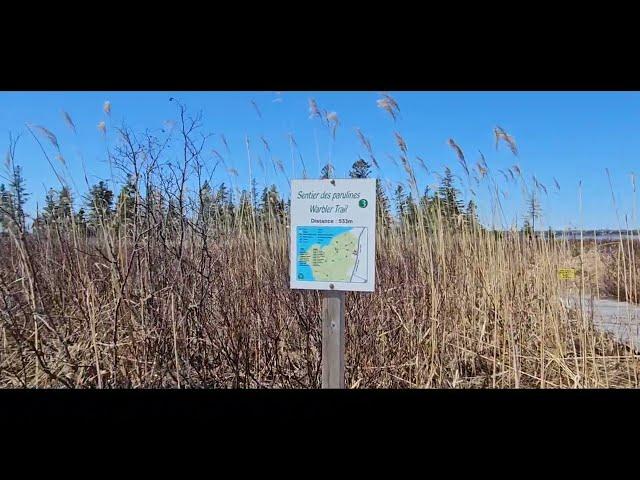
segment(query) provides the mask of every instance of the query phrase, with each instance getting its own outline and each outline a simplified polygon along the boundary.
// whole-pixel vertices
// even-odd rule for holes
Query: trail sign
[[[291,180],[290,235],[290,288],[295,289],[311,289],[322,290],[322,388],[345,388],[344,365],[345,335],[345,291],[375,291],[375,231],[376,209],[376,179],[323,179],[319,180]]]
[[[572,268],[559,268],[558,273],[559,279],[564,280],[574,280],[575,276],[576,270]]]
[[[376,210],[376,179],[325,179],[320,180],[292,180],[291,202],[290,285],[291,289],[305,289],[351,291],[375,291],[375,232]]]

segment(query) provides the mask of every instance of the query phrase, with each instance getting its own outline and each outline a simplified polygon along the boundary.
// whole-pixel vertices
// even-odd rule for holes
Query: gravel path
[[[591,313],[593,313],[593,321],[596,328],[612,333],[617,339],[640,352],[640,306],[626,302],[622,302],[611,299],[602,299],[583,297],[583,302],[582,307],[587,318],[591,317]],[[580,297],[572,296],[568,298],[569,305],[581,308],[579,300]]]

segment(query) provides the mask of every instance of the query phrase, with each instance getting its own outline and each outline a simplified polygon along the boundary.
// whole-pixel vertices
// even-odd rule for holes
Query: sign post
[[[322,293],[322,388],[344,388],[344,363],[345,341],[345,324],[344,320],[345,302],[345,293],[341,291],[330,291]]]
[[[295,289],[312,289],[322,291],[322,388],[345,388],[344,367],[345,335],[345,291],[358,291],[373,292],[375,287],[375,231],[376,209],[376,181],[372,179],[325,179],[321,180],[292,180],[290,239],[290,288]]]

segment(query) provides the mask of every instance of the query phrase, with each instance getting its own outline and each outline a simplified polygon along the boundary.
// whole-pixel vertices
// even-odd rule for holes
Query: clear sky
[[[224,156],[228,167],[238,170],[237,177],[220,167],[214,179],[244,189],[250,181],[245,136],[250,139],[253,173],[260,185],[275,183],[286,196],[290,195],[287,178],[301,178],[302,164],[296,152],[293,167],[287,134],[292,132],[310,177],[319,177],[319,169],[331,158],[338,177],[345,176],[352,163],[366,153],[355,132],[357,126],[370,139],[379,167],[373,174],[390,182],[406,182],[406,175],[400,164],[394,132],[399,132],[405,140],[420,189],[438,182],[437,176],[426,173],[415,158],[421,156],[430,171],[442,172],[446,165],[462,178],[466,176],[447,140],[452,137],[463,150],[470,169],[475,167],[481,150],[498,185],[506,224],[521,223],[525,210],[522,189],[513,182],[507,183],[499,172],[517,163],[530,186],[532,174],[546,187],[548,194],[538,193],[544,214],[539,226],[560,229],[570,227],[617,228],[618,221],[605,168],[609,169],[622,228],[627,214],[629,227],[638,228],[634,217],[634,193],[630,174],[639,173],[640,143],[640,94],[631,92],[389,92],[401,107],[397,121],[375,103],[382,96],[375,92],[0,92],[0,140],[8,147],[9,132],[22,134],[16,150],[16,162],[22,166],[31,195],[27,210],[34,213],[37,205],[42,205],[47,188],[59,186],[38,144],[25,128],[25,123],[44,126],[56,135],[72,183],[82,195],[86,192],[82,163],[86,165],[90,184],[110,177],[105,152],[118,141],[112,128],[124,122],[135,130],[166,128],[168,121],[177,121],[177,108],[168,98],[177,97],[191,112],[203,111],[203,133],[212,133],[206,152],[212,166],[216,161],[213,148]],[[315,119],[309,119],[309,98],[315,99],[320,108],[337,114],[339,121],[335,138]],[[488,179],[474,188],[482,220],[489,224],[500,219],[492,214]],[[516,158],[503,143],[496,151],[493,131],[498,124],[516,139],[520,155]],[[285,175],[275,169],[259,137],[263,136],[269,143],[272,156],[282,162]],[[63,120],[62,111],[68,112],[77,128],[75,135]],[[465,182],[459,186],[467,200],[473,196]],[[101,120],[107,122],[106,138],[96,127]],[[112,108],[110,118],[103,111],[103,103],[108,100]],[[55,149],[45,140],[43,145],[53,160]],[[582,185],[582,219],[579,206],[579,181]],[[229,154],[223,145],[221,134],[228,140]],[[560,185],[559,192],[554,185],[554,177]]]

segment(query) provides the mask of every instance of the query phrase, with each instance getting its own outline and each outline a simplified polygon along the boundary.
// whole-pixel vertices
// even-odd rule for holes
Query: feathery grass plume
[[[416,160],[417,159],[420,166],[427,174],[429,174],[429,170],[424,161],[420,156],[416,156]]]
[[[298,152],[300,161],[302,165],[303,169],[303,173],[306,173],[306,166],[303,157],[302,153]]]
[[[547,195],[548,195],[547,189],[545,185],[541,183],[540,184],[539,183],[540,187],[544,192],[546,196]]]
[[[400,158],[405,171],[408,175],[410,186],[416,195],[418,194],[417,189],[417,182],[412,168],[407,158],[403,155],[401,155]]]
[[[394,132],[396,142],[401,151],[405,154],[407,154],[408,149],[405,141],[402,136],[398,132]]]
[[[381,92],[381,95],[388,100],[393,108],[398,112],[400,112],[400,109],[398,104],[393,97],[389,94],[385,92]]]
[[[560,190],[560,185],[556,178],[554,177],[553,176],[554,185],[555,183],[555,187],[559,192]]]
[[[383,98],[377,100],[377,106],[382,109],[386,111],[391,115],[394,121],[396,121],[396,116],[400,110],[398,105],[396,101],[388,94],[382,93]]]
[[[381,108],[388,112],[392,117],[395,122],[396,118],[395,114],[396,115],[388,100],[386,99],[379,99],[378,98],[377,103],[378,108]]]
[[[261,136],[260,138],[266,149],[269,153],[271,152],[270,147],[267,141],[264,137],[265,136]]]
[[[399,166],[394,156],[388,153],[386,153],[386,155],[393,163],[396,167]]]
[[[509,182],[509,178],[508,176],[503,170],[499,169],[498,168],[498,172],[502,174],[504,177],[506,182]]]
[[[512,153],[516,156],[518,156],[518,151],[516,143],[514,138],[505,131],[502,127],[496,126],[494,129],[495,141],[496,151],[498,148],[500,138],[508,145]]]
[[[293,134],[294,133],[287,133],[287,136],[290,141],[295,148],[297,149],[298,147],[297,143]]]
[[[480,161],[479,160],[476,164],[476,168],[480,175],[480,179],[482,179],[487,175],[488,171],[488,170],[484,164]]]
[[[366,138],[361,130],[361,129],[356,127],[355,129],[358,137],[360,141],[363,145],[369,154],[372,155],[372,149],[371,144],[368,138]]]
[[[260,155],[257,155],[258,163],[263,172],[264,172],[265,169],[264,164]]]
[[[376,169],[380,170],[380,167],[377,161],[375,156],[372,154],[370,154],[370,158],[372,161],[372,162]]]
[[[508,168],[507,171],[508,172],[510,176],[512,181],[515,181],[515,176],[511,168]]]
[[[71,118],[71,117],[66,111],[62,111],[63,118],[68,127],[72,130],[75,135],[77,133],[75,125]]]
[[[102,136],[106,135],[106,125],[104,121],[100,121],[97,126],[98,130],[104,135]]]
[[[59,145],[57,139],[57,137],[50,131],[46,128],[42,126],[34,125],[30,126],[37,131],[43,136],[48,139],[51,144],[58,150],[59,150]]]
[[[237,177],[239,174],[236,168],[231,167],[227,169],[227,172],[233,176]]]
[[[339,124],[339,119],[337,113],[334,111],[327,114],[326,115],[326,120],[328,125],[331,125],[332,136],[335,140],[335,136],[337,128]]]
[[[64,166],[66,166],[66,162],[64,158],[61,154],[57,154],[55,158]]]
[[[255,100],[253,100],[252,98],[251,103],[259,118],[262,119],[262,115]]]
[[[105,101],[103,105],[103,110],[105,113],[106,114],[110,116],[111,114],[111,105],[110,101]]]
[[[318,118],[323,119],[323,116],[321,112],[315,99],[311,98],[308,100],[309,104],[309,119]]]
[[[226,150],[228,154],[232,153],[230,151],[229,145],[224,134],[221,134],[221,139]]]
[[[406,157],[404,155],[400,155],[400,157],[401,163],[407,174],[411,175],[411,170]]]
[[[283,163],[279,158],[275,157],[274,157],[273,161],[274,160],[277,167],[280,172],[284,174],[285,173],[283,165]]]
[[[224,160],[222,156],[217,150],[213,149],[212,152],[218,159],[224,163]]]
[[[485,157],[481,151],[479,150],[480,155],[481,159],[480,158],[481,163],[486,170],[489,170],[488,165],[487,165]]]
[[[522,174],[520,169],[518,165],[516,164],[511,167],[516,174],[520,177],[522,177]]]
[[[451,137],[448,141],[449,146],[454,150],[457,156],[458,160],[463,167],[467,175],[469,175],[469,170],[462,150],[458,144]]]
[[[532,177],[537,189],[540,191],[540,190],[544,191],[545,194],[547,194],[547,190],[545,186],[540,182],[538,180],[534,174]]]
[[[477,186],[478,185],[480,184],[480,180],[475,172],[475,170],[472,176],[472,177],[474,180]]]

